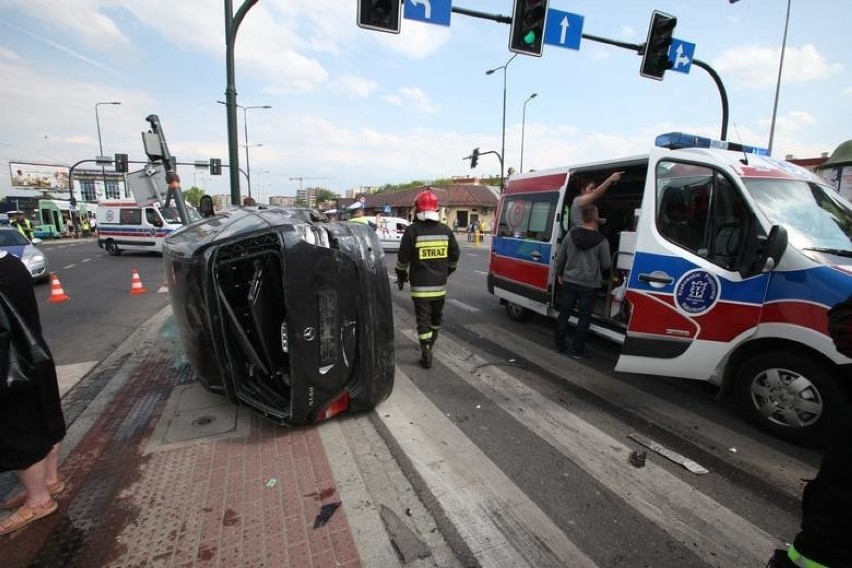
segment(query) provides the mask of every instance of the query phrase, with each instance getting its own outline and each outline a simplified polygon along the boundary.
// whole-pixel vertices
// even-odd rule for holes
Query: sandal
[[[26,501],[26,493],[20,493],[0,503],[0,509],[16,509],[22,506]],[[48,485],[48,490],[51,497],[55,497],[64,491],[66,487],[65,481],[61,480]]]
[[[58,503],[52,498],[40,506],[32,508],[26,505],[23,506],[2,521],[0,521],[0,535],[4,535],[19,530],[34,521],[42,518],[55,512],[58,508]]]

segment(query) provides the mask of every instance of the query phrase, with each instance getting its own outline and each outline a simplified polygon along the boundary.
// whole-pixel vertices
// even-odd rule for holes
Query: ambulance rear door
[[[654,148],[651,153],[642,210],[638,226],[635,258],[625,295],[630,307],[627,335],[616,367],[617,371],[654,374],[720,382],[720,365],[735,346],[755,333],[765,299],[770,273],[754,273],[755,249],[766,236],[735,173],[725,164],[724,153],[676,151]]]
[[[547,314],[551,301],[551,267],[555,249],[556,235],[559,229],[556,219],[556,214],[560,207],[568,174],[564,169],[559,172],[523,175],[511,179],[501,198],[500,208],[492,242],[488,281],[489,291],[512,303],[541,314]]]

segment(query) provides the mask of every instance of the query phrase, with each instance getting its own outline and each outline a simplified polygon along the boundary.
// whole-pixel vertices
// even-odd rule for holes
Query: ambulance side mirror
[[[755,264],[755,269],[761,273],[771,272],[777,266],[788,244],[788,235],[786,229],[779,225],[774,225],[770,230],[765,242],[762,250]]]

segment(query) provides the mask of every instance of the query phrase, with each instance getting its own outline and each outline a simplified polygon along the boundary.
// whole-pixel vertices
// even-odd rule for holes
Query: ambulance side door
[[[708,380],[733,347],[755,333],[766,294],[769,275],[746,270],[752,245],[763,232],[736,178],[721,165],[684,161],[658,149],[652,152],[637,235],[636,253],[626,292],[630,313],[627,334],[616,368],[620,371]]]

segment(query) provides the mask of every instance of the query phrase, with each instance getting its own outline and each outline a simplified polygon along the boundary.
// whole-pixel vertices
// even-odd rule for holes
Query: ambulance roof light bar
[[[770,156],[769,149],[725,141],[722,141],[680,132],[671,132],[657,136],[654,143],[658,147],[673,149],[696,148],[715,148],[766,156]]]

